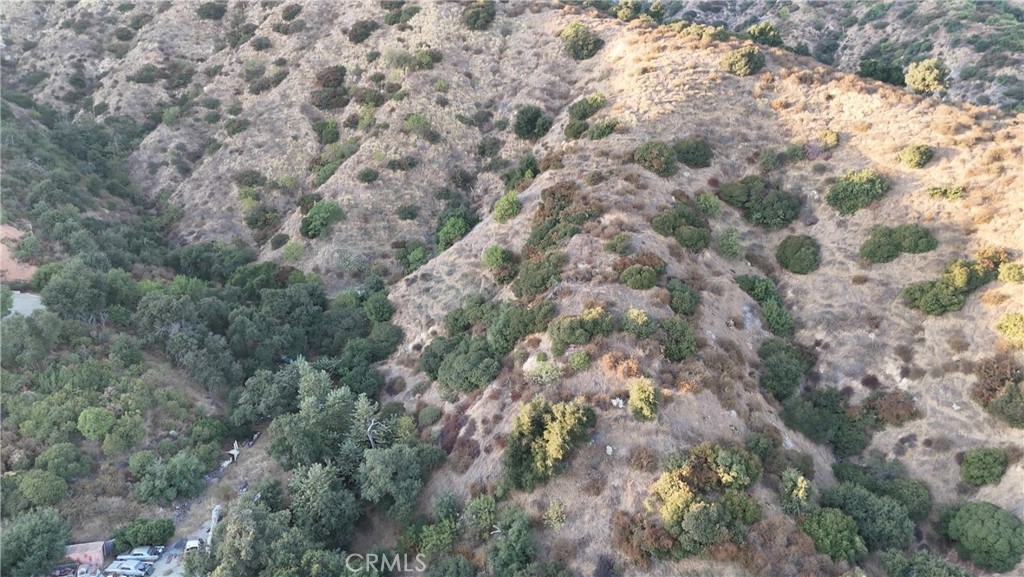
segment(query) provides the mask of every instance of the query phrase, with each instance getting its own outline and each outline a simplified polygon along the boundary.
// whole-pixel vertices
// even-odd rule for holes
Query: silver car
[[[117,556],[115,560],[124,561],[135,561],[152,562],[158,560],[164,549],[162,546],[144,546],[137,547],[126,553]]]

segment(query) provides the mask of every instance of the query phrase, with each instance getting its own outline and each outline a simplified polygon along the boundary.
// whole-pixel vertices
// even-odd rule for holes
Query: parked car
[[[118,577],[147,577],[153,574],[154,570],[154,566],[150,563],[141,561],[130,560],[128,561],[120,560],[114,562],[103,571],[109,576]]]
[[[203,549],[205,545],[203,539],[192,539],[187,541],[184,550],[184,556],[194,551],[198,551]]]
[[[158,560],[165,547],[159,546],[155,547],[151,546],[137,547],[126,553],[117,556],[116,559],[122,561],[139,561],[152,562]]]

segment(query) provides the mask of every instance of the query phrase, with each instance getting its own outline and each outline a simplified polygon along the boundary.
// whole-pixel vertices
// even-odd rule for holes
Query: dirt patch
[[[10,225],[0,225],[0,278],[5,282],[26,282],[30,280],[37,269],[35,266],[21,262],[14,258],[14,248],[19,240],[26,234]]]

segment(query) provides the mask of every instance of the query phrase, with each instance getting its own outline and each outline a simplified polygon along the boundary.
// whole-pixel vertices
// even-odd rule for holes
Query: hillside
[[[509,3],[471,5],[366,1],[345,3],[7,3],[1,10],[4,34],[4,223],[10,251],[38,271],[29,283],[50,310],[4,320],[3,467],[7,527],[52,505],[78,541],[103,538],[137,518],[173,517],[175,537],[192,536],[218,502],[229,509],[209,558],[187,570],[220,576],[342,570],[342,552],[392,551],[426,555],[429,575],[557,575],[909,575],[927,565],[941,575],[1019,571],[1024,545],[1022,347],[1018,317],[1024,310],[1024,184],[1018,68],[1019,8],[1002,3],[957,5],[963,28],[935,15],[941,4],[721,3],[638,5],[636,19],[573,5]],[[853,74],[885,38],[884,55],[903,65],[939,55],[952,70],[948,93],[920,93]],[[998,508],[1008,554],[971,543],[966,531],[982,501]],[[735,35],[760,21],[775,22],[786,46],[802,43],[837,66]],[[227,447],[258,432],[261,436],[222,477],[216,466]],[[975,451],[993,448],[1000,474],[974,483]],[[274,547],[249,556],[253,531]]]

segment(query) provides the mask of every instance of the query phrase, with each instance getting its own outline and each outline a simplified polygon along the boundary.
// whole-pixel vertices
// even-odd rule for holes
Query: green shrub
[[[535,486],[561,471],[565,461],[576,448],[586,441],[596,420],[594,411],[577,399],[569,403],[559,403],[552,405],[540,397],[535,397],[531,402],[523,406],[514,421],[503,456],[505,468],[505,478],[512,487],[531,492]]]
[[[181,116],[182,112],[181,107],[177,106],[171,106],[164,110],[162,117],[163,124],[170,127],[176,126]]]
[[[824,151],[828,151],[837,148],[840,142],[840,138],[838,132],[831,130],[825,130],[820,134],[821,146]]]
[[[402,204],[396,210],[396,216],[401,220],[415,220],[419,214],[419,207],[414,204]]]
[[[821,502],[822,507],[833,507],[841,510],[855,520],[860,535],[869,550],[878,550],[904,547],[910,542],[914,526],[905,507],[895,500],[889,497],[875,495],[863,487],[849,483],[842,483],[823,492]]]
[[[927,252],[935,249],[938,245],[937,241],[928,229],[918,224],[905,224],[893,228],[882,226],[877,226],[872,229],[868,238],[860,249],[860,257],[873,263],[883,263],[892,261],[902,253],[911,253],[915,254]]]
[[[844,560],[852,564],[867,554],[867,549],[862,539],[857,532],[857,524],[852,517],[837,509],[829,508],[820,508],[809,513],[801,524],[801,529],[811,537],[818,552],[825,554],[838,561]]]
[[[249,127],[250,122],[248,119],[237,117],[227,118],[224,125],[225,130],[229,136],[233,136],[245,130]]]
[[[761,22],[748,28],[746,32],[750,39],[759,44],[775,47],[782,46],[783,42],[777,29],[771,22]]]
[[[793,318],[785,308],[784,304],[773,282],[767,278],[743,275],[735,278],[741,289],[754,299],[758,303],[769,330],[777,336],[788,337],[792,336],[793,330]]]
[[[619,275],[619,281],[630,288],[637,290],[646,290],[654,287],[657,281],[658,273],[654,268],[644,265],[636,264],[628,267]]]
[[[565,27],[560,34],[565,49],[568,55],[572,58],[579,61],[588,59],[594,56],[604,45],[604,41],[601,39],[584,24],[580,22],[573,22]]]
[[[909,145],[901,150],[898,156],[899,161],[906,166],[913,168],[921,168],[928,164],[933,157],[933,151],[931,147],[924,145]]]
[[[748,175],[738,181],[722,184],[718,196],[723,201],[741,210],[745,219],[768,230],[780,230],[798,217],[802,203],[799,197],[778,189],[774,184],[757,175]]]
[[[759,71],[764,67],[765,61],[764,57],[760,49],[755,46],[746,46],[732,51],[726,54],[719,63],[721,69],[738,76],[749,76]]]
[[[529,182],[541,172],[536,160],[531,154],[528,154],[519,160],[517,165],[503,174],[504,183],[507,190],[513,190],[523,183]]]
[[[889,577],[971,577],[971,574],[960,567],[946,562],[927,551],[920,551],[908,559],[901,551],[891,550],[882,553],[880,557],[882,566]]]
[[[290,238],[288,234],[283,233],[279,233],[270,238],[270,242],[271,248],[275,250],[280,248],[288,242]]]
[[[694,203],[703,215],[709,218],[716,218],[721,216],[722,211],[721,204],[717,196],[712,193],[704,191],[695,194]]]
[[[418,240],[408,240],[400,243],[395,252],[395,257],[397,261],[403,265],[403,272],[406,276],[428,262],[430,256],[427,246],[422,242]]]
[[[787,426],[802,433],[815,442],[830,445],[838,456],[850,456],[858,454],[866,448],[871,439],[870,435],[865,426],[849,414],[849,408],[845,400],[836,389],[814,389],[801,396],[792,396],[783,403],[782,417]]]
[[[544,115],[543,110],[537,106],[529,105],[521,108],[516,112],[513,123],[513,130],[517,137],[526,140],[536,140],[544,136],[550,129],[553,122],[551,118]]]
[[[673,278],[668,281],[667,286],[670,296],[670,308],[677,314],[687,316],[691,316],[695,314],[700,302],[700,298],[698,293],[678,279]]]
[[[504,223],[518,215],[522,208],[522,204],[515,191],[509,191],[502,195],[495,203],[492,212],[494,219],[500,223]]]
[[[672,362],[679,362],[691,357],[697,352],[698,347],[695,332],[689,323],[679,317],[670,317],[661,320],[660,324],[661,334],[660,341],[662,348],[662,352],[666,359]]]
[[[401,132],[418,136],[430,143],[435,143],[440,141],[441,135],[434,130],[426,116],[419,114],[410,114],[404,120],[401,128]]]
[[[519,274],[511,286],[514,295],[518,298],[532,298],[552,288],[560,279],[560,272],[567,259],[564,254],[552,252],[524,261],[520,266]]]
[[[136,547],[143,546],[164,545],[172,539],[174,532],[174,524],[172,518],[164,519],[139,519],[114,531],[113,535],[115,551],[127,551]]]
[[[220,20],[226,12],[227,8],[226,2],[205,2],[198,7],[197,14],[200,19],[211,20]]]
[[[455,244],[455,242],[464,236],[470,231],[472,227],[466,219],[461,216],[451,216],[443,221],[437,232],[437,238],[436,245],[439,252],[446,250]]]
[[[741,243],[740,235],[737,229],[730,227],[722,232],[717,241],[717,247],[720,254],[730,260],[736,260],[742,257],[745,252]]]
[[[895,499],[905,506],[912,520],[921,521],[928,517],[932,508],[932,494],[926,485],[920,481],[909,479],[895,479],[889,483],[882,493]]]
[[[996,278],[999,265],[1005,258],[1005,252],[987,249],[979,252],[973,260],[957,259],[946,265],[941,279],[916,283],[904,289],[902,293],[904,304],[909,307],[918,309],[930,315],[941,315],[947,312],[960,310],[966,302],[967,295]]]
[[[964,482],[973,486],[979,486],[987,484],[998,484],[1007,467],[1007,458],[1004,450],[992,448],[977,448],[967,451],[964,455],[960,468],[961,477]]]
[[[568,362],[570,368],[575,372],[581,372],[587,370],[591,364],[591,359],[589,353],[585,350],[581,349],[573,352],[569,357]]]
[[[563,375],[563,371],[562,367],[553,362],[546,360],[538,359],[535,365],[530,370],[526,371],[524,375],[530,383],[541,386],[548,386],[553,385],[559,381]]]
[[[636,377],[628,380],[627,385],[629,393],[628,405],[630,410],[635,418],[642,421],[652,421],[657,419],[659,404],[659,395],[651,379],[646,377]]]
[[[484,266],[490,269],[496,269],[508,264],[513,259],[514,253],[502,247],[498,244],[492,244],[483,252],[482,261]]]
[[[337,142],[340,136],[337,120],[321,120],[315,122],[313,126],[318,138],[319,143],[323,146]]]
[[[615,118],[610,118],[596,122],[587,132],[587,138],[591,140],[599,140],[612,134],[619,124],[619,120]]]
[[[870,78],[891,84],[899,87],[905,86],[904,71],[900,65],[894,62],[885,62],[874,59],[862,59],[859,64],[858,76],[865,78]]]
[[[362,168],[357,174],[356,177],[360,182],[368,184],[374,182],[378,179],[379,175],[378,171],[372,168]]]
[[[938,316],[953,311],[961,310],[966,301],[966,294],[945,282],[939,281],[926,281],[914,284],[904,289],[902,295],[905,306],[918,309],[927,314]]]
[[[552,345],[552,352],[556,355],[563,355],[569,345],[585,345],[598,336],[611,334],[613,327],[613,319],[601,306],[587,308],[581,315],[562,316],[552,320],[548,327],[548,332]]]
[[[422,428],[428,427],[436,423],[442,417],[442,408],[432,405],[425,405],[420,410],[417,416],[418,425]]]
[[[161,72],[155,65],[148,64],[143,66],[138,70],[127,78],[129,81],[142,84],[152,84],[157,80]]]
[[[620,330],[633,334],[640,339],[651,337],[657,328],[657,324],[645,310],[632,307],[625,312],[620,319]]]
[[[667,236],[673,236],[680,245],[694,252],[699,252],[708,246],[711,240],[710,228],[704,215],[695,202],[687,200],[686,202],[678,202],[669,209],[664,210],[657,214],[651,221],[652,227],[658,233]],[[703,199],[707,207],[708,199]],[[713,197],[710,201],[718,203]]]
[[[524,251],[529,253],[545,251],[562,241],[570,238],[580,231],[583,224],[600,216],[602,209],[601,205],[587,198],[576,183],[568,181],[561,181],[541,190],[541,199],[536,211]],[[622,272],[619,268],[615,272]]]
[[[762,174],[767,174],[778,169],[781,165],[780,159],[780,155],[775,149],[764,149],[759,153],[758,160],[758,165],[759,169]]]
[[[77,429],[85,438],[94,441],[102,440],[105,435],[112,429],[116,421],[116,416],[108,409],[104,407],[90,407],[85,409],[79,414],[77,422]]]
[[[759,349],[758,353],[762,361],[762,366],[760,378],[760,386],[767,390],[780,402],[790,397],[799,387],[805,374],[813,365],[814,360],[791,344],[781,339],[773,338],[764,342]]]
[[[996,327],[1012,348],[1024,348],[1024,313],[1010,313],[1003,316]]]
[[[477,31],[486,30],[491,24],[496,16],[495,4],[494,0],[478,0],[466,6],[462,14],[462,22],[468,29]]]
[[[518,266],[515,253],[502,247],[497,244],[493,244],[486,249],[483,254],[482,261],[485,267],[494,275],[495,281],[501,284],[507,284],[513,280],[518,273]]]
[[[314,176],[313,183],[314,187],[319,187],[328,181],[342,164],[359,150],[359,142],[355,137],[351,137],[343,142],[337,142],[326,146],[318,159],[310,165],[314,172]]]
[[[673,145],[673,149],[677,160],[681,163],[691,168],[704,168],[709,166],[713,157],[713,152],[709,144],[702,138],[698,136],[694,136],[677,140]]]
[[[1024,552],[1024,524],[1012,514],[990,503],[982,501],[968,503],[960,507],[949,522],[947,533],[950,538],[957,543],[959,552],[977,566],[983,569],[998,572],[1009,572],[1019,563]]]
[[[813,484],[795,468],[789,467],[782,472],[780,490],[780,501],[784,512],[791,515],[802,515],[814,509],[815,505],[814,498],[815,492]]]
[[[437,382],[446,389],[463,393],[468,393],[488,385],[497,377],[501,368],[486,340],[479,338],[462,338],[456,345],[443,359],[437,369]]]
[[[322,200],[312,205],[309,211],[302,220],[300,226],[300,231],[302,235],[308,238],[318,238],[327,235],[334,224],[344,219],[345,215],[340,205],[336,201]]]
[[[676,173],[675,154],[666,143],[659,141],[650,141],[641,145],[634,150],[633,157],[634,161],[644,168],[660,176],[666,177]]]
[[[585,120],[571,120],[565,125],[564,134],[567,139],[574,140],[578,139],[584,135],[585,135],[590,126]]]
[[[280,216],[276,209],[268,205],[260,203],[256,205],[246,212],[244,219],[245,224],[250,228],[257,232],[256,236],[259,242],[265,241],[270,232],[277,228],[280,223]]]
[[[806,235],[789,235],[781,242],[776,251],[776,259],[780,266],[787,270],[796,274],[807,274],[817,269],[821,261],[820,246],[814,238]]]
[[[606,105],[606,99],[604,95],[599,93],[594,93],[579,100],[570,105],[568,109],[569,116],[571,120],[584,121],[588,119]]]
[[[631,247],[630,238],[627,233],[617,233],[614,237],[604,244],[604,249],[607,251],[620,256],[624,256],[630,252]]]
[[[806,146],[800,141],[792,141],[786,148],[784,155],[787,161],[798,161],[806,159],[807,151]]]
[[[392,25],[405,24],[418,14],[421,10],[419,6],[411,5],[388,10],[384,18],[385,24]]]
[[[826,196],[826,202],[841,214],[846,215],[852,214],[868,206],[875,201],[884,197],[890,185],[885,178],[871,168],[848,173],[838,180],[830,189]]]
[[[68,482],[78,478],[90,474],[92,461],[88,456],[80,452],[74,444],[65,442],[52,445],[37,456],[33,465],[35,469],[42,470],[52,473]]]
[[[347,36],[350,41],[355,44],[359,44],[368,39],[371,34],[378,29],[380,25],[376,21],[370,20],[360,20],[355,22],[349,30]]]
[[[952,185],[954,186],[940,187],[932,187],[926,190],[931,197],[938,198],[942,198],[946,200],[960,200],[966,197],[966,187],[959,185]]]
[[[1005,263],[1000,264],[998,271],[998,280],[1009,283],[1024,283],[1024,264],[1003,262]]]
[[[290,4],[285,6],[282,10],[282,19],[285,21],[291,21],[295,19],[301,12],[303,8],[300,4]]]
[[[911,63],[908,67],[904,80],[908,87],[920,93],[928,93],[945,91],[948,87],[949,69],[936,59],[932,58],[923,61]]]

